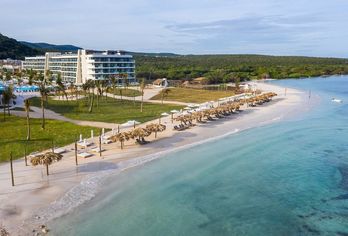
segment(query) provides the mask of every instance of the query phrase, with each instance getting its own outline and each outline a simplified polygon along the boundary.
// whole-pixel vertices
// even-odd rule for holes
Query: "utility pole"
[[[78,162],[77,153],[77,142],[75,139],[75,162],[76,166],[78,166]]]
[[[14,181],[13,165],[13,162],[12,151],[10,154],[10,168],[11,174],[12,186],[15,186]]]

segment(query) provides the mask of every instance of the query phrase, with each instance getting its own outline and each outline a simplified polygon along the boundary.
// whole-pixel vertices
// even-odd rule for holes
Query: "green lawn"
[[[109,88],[107,92],[112,94],[119,95],[120,97],[121,93],[121,89],[122,91],[122,96],[131,97],[141,96],[141,92],[139,90],[133,89],[129,89],[131,88],[125,89],[115,88],[115,93],[113,89],[114,88]]]
[[[41,119],[31,119],[31,130],[32,140],[27,147],[27,153],[35,151],[41,151],[50,148],[52,145],[51,139],[53,138],[56,147],[66,145],[72,143],[81,134],[85,137],[90,137],[91,130],[93,129],[95,136],[99,134],[100,129],[96,128],[80,126],[71,123],[53,120],[46,120],[46,130],[41,130]],[[26,119],[14,116],[6,117],[6,121],[0,120],[0,162],[8,160],[11,150],[15,159],[24,156],[24,145],[27,133]]]
[[[115,123],[123,123],[129,120],[136,120],[140,122],[144,122],[149,121],[155,119],[159,117],[161,113],[166,112],[175,109],[181,109],[182,106],[175,105],[144,103],[144,108],[142,114],[140,111],[140,102],[136,102],[124,100],[123,101],[111,98],[107,98],[107,101],[105,97],[99,99],[99,107],[97,107],[97,102],[95,98],[93,113],[88,112],[89,105],[86,99],[84,99],[77,101],[60,101],[49,99],[48,103],[47,108],[63,115],[70,118],[78,120],[97,121]],[[32,98],[32,106],[40,106],[40,98]]]
[[[190,103],[201,103],[209,101],[214,101],[220,98],[232,96],[234,95],[233,91],[228,91],[222,90],[224,91],[208,90],[199,89],[183,88],[170,88],[169,94],[165,96],[164,100],[173,101],[185,102]],[[159,94],[151,98],[153,100],[161,100],[161,95]]]

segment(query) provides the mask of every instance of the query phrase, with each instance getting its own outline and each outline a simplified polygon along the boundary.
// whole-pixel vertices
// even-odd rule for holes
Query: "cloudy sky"
[[[0,0],[0,33],[21,40],[35,42],[45,42],[57,44],[71,44],[91,49],[121,49],[133,51],[152,52],[170,52],[186,54],[240,53],[282,55],[297,55],[343,57],[348,57],[348,0],[189,0],[57,0]]]

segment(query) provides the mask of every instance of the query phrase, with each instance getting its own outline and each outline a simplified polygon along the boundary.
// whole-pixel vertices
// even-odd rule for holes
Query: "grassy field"
[[[131,97],[141,96],[141,92],[139,90],[133,89],[127,88],[129,89],[122,89],[122,96]],[[109,88],[111,89],[108,89],[108,93],[114,94],[117,95],[119,95],[120,97],[121,93],[121,89],[117,88],[115,88],[115,94],[113,88]]]
[[[115,99],[109,98],[106,101],[105,97],[99,99],[99,105],[97,108],[97,102],[95,98],[94,107],[92,113],[88,113],[89,105],[85,99],[77,101],[60,101],[49,99],[47,108],[63,115],[70,118],[78,120],[95,121],[107,122],[114,123],[123,123],[129,120],[136,120],[140,122],[144,122],[149,121],[155,119],[159,117],[161,113],[166,112],[175,109],[181,109],[182,106],[175,105],[144,103],[144,108],[142,114],[140,111],[140,102],[136,102],[124,100],[123,101]],[[40,98],[32,98],[32,106],[40,106]]]
[[[52,147],[52,143],[51,139],[54,138],[54,145],[57,147],[72,143],[81,134],[85,137],[90,137],[91,130],[93,129],[95,136],[99,134],[100,129],[96,128],[79,126],[71,123],[53,120],[46,120],[46,130],[41,130],[41,119],[31,119],[31,135],[32,140],[27,147],[27,153],[35,151],[41,151]],[[27,132],[26,119],[13,116],[9,117],[6,117],[6,122],[0,121],[0,162],[8,160],[11,150],[14,158],[24,157],[24,149]]]
[[[233,92],[229,91],[225,91],[205,90],[200,89],[180,88],[170,88],[169,94],[165,96],[164,100],[173,101],[185,102],[192,103],[201,103],[209,101],[216,100],[220,98],[226,97],[234,95]],[[161,100],[161,95],[159,94],[151,98],[153,100]]]

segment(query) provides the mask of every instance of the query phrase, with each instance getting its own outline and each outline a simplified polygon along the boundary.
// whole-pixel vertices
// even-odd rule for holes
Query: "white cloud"
[[[37,42],[41,41],[60,44],[74,44],[87,48],[103,49],[107,48],[140,51],[161,51],[181,53],[249,53],[284,54],[290,55],[299,54],[303,55],[344,56],[344,52],[348,50],[348,46],[345,42],[347,35],[345,25],[348,19],[348,2],[341,0],[323,1],[295,0],[291,1],[279,0],[169,0],[132,0],[124,1],[102,0],[15,0],[2,0],[0,11],[0,32],[4,34],[17,39]]]

